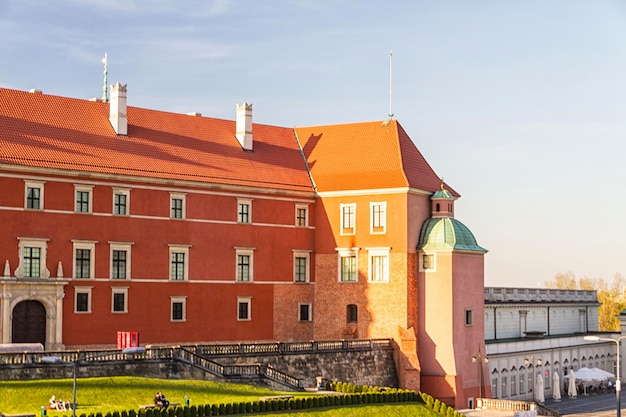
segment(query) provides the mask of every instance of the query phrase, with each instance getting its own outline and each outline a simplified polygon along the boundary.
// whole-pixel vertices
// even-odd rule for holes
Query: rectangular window
[[[184,276],[185,268],[184,269],[185,261],[185,254],[178,252],[172,252],[171,257],[171,268],[170,279],[175,280],[184,280]]]
[[[170,265],[170,280],[175,280],[180,281],[189,279],[189,251],[190,245],[171,244],[169,245]]]
[[[127,279],[127,250],[112,250],[111,279]]]
[[[340,261],[340,280],[344,282],[353,282],[357,281],[357,270],[356,266],[357,264],[355,255],[350,255],[348,256],[341,256]]]
[[[254,253],[254,248],[247,248],[235,247],[236,253],[236,270],[235,277],[236,281],[243,282],[249,282],[253,281],[253,275]]]
[[[72,277],[76,279],[89,279],[95,277],[95,245],[98,241],[78,240],[72,240],[73,244],[74,256],[73,262],[74,268]]]
[[[377,248],[375,249],[368,249],[369,265],[368,264],[369,272],[369,282],[389,282],[389,252],[390,248]]]
[[[118,215],[129,215],[129,208],[130,190],[124,189],[113,189],[113,214]]]
[[[171,321],[186,321],[186,297],[177,296],[173,296],[171,299]]]
[[[80,213],[92,213],[92,203],[91,199],[92,191],[93,187],[89,186],[83,186],[75,185],[75,212]]]
[[[248,199],[237,199],[238,208],[237,217],[237,221],[240,223],[251,223],[251,208],[252,200]]]
[[[25,183],[25,208],[33,210],[39,210],[43,209],[43,182],[37,182],[29,181]]]
[[[296,226],[301,227],[307,227],[308,225],[308,206],[299,204],[300,205],[296,205]]]
[[[350,204],[341,204],[340,207],[341,214],[340,235],[354,235],[356,231],[355,224],[356,203],[352,203]]]
[[[370,217],[371,221],[370,228],[370,234],[384,234],[386,231],[386,202],[371,202],[370,205]]]
[[[471,309],[465,309],[465,324],[466,326],[470,326],[473,325],[473,310]]]
[[[295,257],[295,266],[294,264],[295,272],[295,282],[307,282],[307,258],[305,257]]]
[[[15,272],[15,278],[50,278],[50,273],[46,266],[47,248],[48,239],[18,237],[19,243],[19,264]]]
[[[74,313],[91,313],[91,295],[92,287],[75,287],[75,304]]]
[[[294,250],[293,260],[294,270],[294,282],[298,282],[302,283],[309,282],[309,278],[310,274],[309,270],[310,258],[310,251]]]
[[[75,249],[75,278],[91,278],[91,249]]]
[[[251,297],[237,297],[237,321],[247,321],[251,320]]]
[[[174,219],[183,219],[183,205],[184,207],[183,199],[181,198],[172,197],[171,200],[171,215],[170,217]]]
[[[237,281],[250,281],[250,255],[237,255]]]
[[[382,255],[376,255],[371,257],[371,280],[375,282],[382,282],[387,281],[386,271],[387,269],[387,257]]]
[[[423,253],[422,256],[422,261],[420,264],[420,271],[433,271],[436,269],[435,266],[435,256],[436,255],[432,254]]]
[[[311,321],[311,304],[300,304],[299,307],[299,321],[304,321],[306,322]]]
[[[127,298],[128,290],[127,286],[122,288],[113,288],[112,293],[112,313],[128,313],[128,307]]]
[[[25,247],[23,250],[23,277],[36,278],[40,277],[41,255],[41,249],[37,247]]]

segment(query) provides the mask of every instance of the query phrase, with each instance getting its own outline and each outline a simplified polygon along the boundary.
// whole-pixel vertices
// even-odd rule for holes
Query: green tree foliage
[[[571,272],[557,274],[554,280],[545,282],[545,287],[549,288],[562,289],[596,290],[599,303],[602,305],[599,308],[599,331],[620,331],[620,323],[616,316],[626,308],[626,297],[624,297],[624,292],[626,285],[626,280],[618,273],[616,273],[610,286],[604,278],[592,278],[584,277],[576,279],[575,273]]]

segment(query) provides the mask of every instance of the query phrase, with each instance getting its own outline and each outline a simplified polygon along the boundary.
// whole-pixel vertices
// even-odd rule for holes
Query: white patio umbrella
[[[544,380],[541,374],[538,374],[536,379],[536,383],[535,388],[536,388],[535,397],[536,402],[542,404],[545,402],[544,389]]]
[[[555,371],[553,375],[553,385],[552,383],[553,391],[553,398],[558,401],[560,401],[561,397],[561,392],[560,379],[558,373]]]
[[[572,398],[576,398],[577,396],[576,383],[576,378],[574,372],[570,369],[568,377],[569,378],[568,385],[568,396]]]

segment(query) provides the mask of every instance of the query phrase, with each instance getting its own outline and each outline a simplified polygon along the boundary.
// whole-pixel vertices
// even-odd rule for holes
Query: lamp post
[[[41,363],[56,364],[61,363],[66,364],[71,363],[73,367],[73,392],[72,413],[72,417],[76,417],[76,408],[77,400],[76,402],[77,384],[77,366],[78,358],[71,362],[65,361],[57,356],[45,356],[41,357]],[[121,352],[126,355],[131,355],[140,354],[145,352],[145,347],[130,347],[122,350]],[[99,356],[107,356],[105,354]],[[94,356],[97,358],[98,356]]]
[[[486,354],[482,354],[479,347],[479,349],[478,354],[472,356],[472,363],[478,363],[479,381],[479,398],[482,398],[483,376],[483,362],[484,364],[488,363],[488,359]]]
[[[534,355],[531,355],[531,359],[526,359],[524,360],[525,366],[532,365],[532,402],[535,403],[535,396],[536,382],[535,367],[536,365],[540,366],[542,365],[542,361],[539,357],[536,362],[535,364],[535,359]]]
[[[621,417],[621,400],[620,396],[621,392],[621,381],[620,376],[621,372],[620,365],[620,343],[622,339],[626,338],[626,336],[621,336],[616,339],[610,338],[606,338],[595,336],[585,336],[584,339],[586,341],[595,341],[593,342],[602,341],[608,341],[616,343],[617,357],[616,382],[615,387],[616,393],[617,417]]]

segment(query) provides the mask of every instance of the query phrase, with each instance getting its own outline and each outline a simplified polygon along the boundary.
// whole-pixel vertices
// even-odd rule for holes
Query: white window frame
[[[236,254],[235,259],[235,281],[245,283],[254,282],[254,254],[255,248],[247,247],[235,247]],[[239,256],[249,256],[249,273],[248,280],[239,279]]]
[[[112,209],[112,214],[116,216],[130,216],[130,189],[124,188],[113,188]],[[116,195],[122,195],[126,197],[126,205],[125,203],[126,213],[116,213],[116,203],[115,199]]]
[[[44,187],[45,181],[34,181],[30,180],[25,182],[24,195],[24,208],[27,210],[42,211],[44,208]],[[39,189],[39,208],[28,208],[28,192],[29,188]]]
[[[296,227],[308,227],[309,225],[309,205],[307,204],[296,204],[295,207],[295,223]],[[303,225],[298,224],[298,211],[300,210],[305,210],[304,223]]]
[[[246,198],[237,198],[237,223],[246,224],[251,224],[252,222],[252,199]],[[243,205],[248,205],[247,221],[243,221],[240,217],[240,206]]]
[[[189,280],[189,249],[191,245],[172,244],[168,244],[169,250],[169,261],[168,263],[169,273],[168,273],[170,281],[176,281],[180,282]],[[184,253],[183,272],[183,280],[178,279],[172,275],[172,265],[173,257],[172,259],[174,253]]]
[[[93,190],[94,186],[86,185],[74,184],[74,209],[75,213],[86,214],[93,213]],[[88,192],[88,211],[78,211],[77,194],[80,192]]]
[[[170,296],[170,322],[186,322],[186,306],[187,296]],[[181,303],[182,305],[182,318],[180,319],[174,319],[173,314],[173,305],[176,303]]]
[[[386,234],[386,223],[387,205],[386,200],[382,202],[370,202],[370,234]],[[375,207],[381,207],[380,225],[375,227],[375,218],[374,211]]]
[[[298,321],[301,322],[310,322],[313,320],[312,315],[312,304],[310,303],[299,303],[298,306]],[[304,320],[302,317],[301,313],[302,311],[302,307],[306,307],[305,306],[308,308],[308,319]]]
[[[186,194],[184,193],[170,193],[169,206],[169,215],[170,219],[181,220],[187,219],[186,218]],[[174,199],[179,199],[182,201],[181,206],[181,217],[174,217],[172,211],[172,204]]]
[[[389,278],[390,248],[368,248],[368,282],[373,283],[389,283]],[[384,257],[384,262],[382,274],[383,274],[382,279],[374,279],[374,271],[372,266],[372,261],[374,257]]]
[[[419,271],[422,272],[436,272],[437,268],[437,254],[434,252],[420,252],[418,253],[419,257]],[[424,268],[424,256],[432,256],[432,267],[428,268]]]
[[[50,271],[46,268],[47,254],[47,244],[50,239],[40,238],[34,238],[18,237],[19,244],[18,249],[18,255],[19,263],[14,273],[16,278],[31,278],[24,276],[24,248],[40,248],[40,254],[39,277],[32,277],[35,278],[50,278]]]
[[[344,236],[356,234],[356,203],[351,203],[345,204],[341,203],[340,206],[340,235]],[[349,210],[349,214],[348,223],[350,224],[345,224],[344,220],[346,216],[345,214],[346,210]]]
[[[293,281],[296,283],[306,283],[310,282],[310,264],[311,266],[310,258],[311,250],[297,250],[293,249]],[[306,265],[305,274],[305,281],[296,281],[297,267],[296,258],[305,258]]]
[[[113,286],[111,289],[111,313],[116,314],[128,314],[128,291],[129,287],[122,287]],[[115,303],[115,294],[124,294],[124,311],[114,311]]]
[[[131,251],[132,245],[135,243],[131,242],[119,242],[109,241],[110,250],[109,275],[110,280],[131,280],[131,258],[132,260]],[[126,251],[126,263],[125,278],[113,278],[113,273],[114,269],[113,266],[113,251]]]
[[[358,257],[359,248],[351,248],[347,249],[343,248],[335,248],[338,253],[338,268],[337,272],[338,278],[337,278],[339,283],[357,283],[359,278],[359,255]],[[355,258],[355,280],[342,280],[342,259],[345,257],[352,257],[353,255]]]
[[[72,279],[95,279],[95,259],[96,255],[95,246],[98,241],[86,240],[72,240],[73,244],[72,274]],[[90,254],[89,277],[85,278],[82,277],[78,278],[76,268],[76,252],[78,249],[85,250],[89,250]]]
[[[252,319],[252,297],[250,296],[238,296],[237,299],[237,313],[236,311],[237,317],[237,321],[251,321]],[[240,314],[240,304],[247,304],[247,318],[241,318],[239,312]]]
[[[92,292],[93,286],[74,286],[74,314],[92,314]],[[77,311],[77,301],[79,293],[83,294],[87,294],[88,299],[87,306],[87,311]]]

